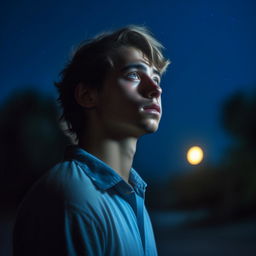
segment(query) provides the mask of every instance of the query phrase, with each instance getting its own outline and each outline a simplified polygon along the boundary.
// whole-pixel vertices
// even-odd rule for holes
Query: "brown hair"
[[[106,73],[111,67],[111,53],[122,46],[131,46],[142,51],[148,59],[150,63],[154,65],[159,70],[160,74],[164,73],[169,63],[169,60],[165,59],[162,53],[163,46],[157,41],[145,27],[139,26],[131,25],[112,32],[105,32],[88,41],[82,42],[74,52],[72,57],[60,74],[60,81],[54,84],[58,88],[59,96],[58,100],[61,105],[63,111],[60,119],[66,121],[68,130],[71,134],[76,134],[78,138],[84,130],[85,124],[83,109],[75,100],[74,93],[76,86],[81,82],[89,86],[92,86],[99,89],[103,83]]]

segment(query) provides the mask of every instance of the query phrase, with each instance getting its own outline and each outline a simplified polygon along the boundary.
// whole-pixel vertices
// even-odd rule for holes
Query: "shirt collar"
[[[124,181],[121,176],[117,173],[108,165],[95,156],[89,153],[83,149],[77,146],[73,145],[67,147],[65,154],[65,160],[75,160],[79,164],[86,174],[90,177],[92,181],[96,186],[102,190],[106,190],[118,184],[119,190],[120,187],[125,189],[126,193],[133,189]],[[133,188],[139,195],[143,196],[145,192],[147,184],[146,183],[133,168],[131,168],[129,178],[129,182],[133,187]]]
[[[147,184],[133,168],[131,168],[129,178],[129,183],[132,184],[133,187],[138,194],[144,197],[144,194],[146,190]]]

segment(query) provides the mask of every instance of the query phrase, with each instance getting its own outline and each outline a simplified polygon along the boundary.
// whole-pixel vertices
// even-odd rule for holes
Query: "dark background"
[[[144,136],[139,142],[134,167],[148,183],[147,202],[155,229],[160,255],[254,255],[256,236],[255,206],[256,202],[256,82],[255,62],[256,58],[256,1],[198,1],[103,1],[15,1],[2,2],[0,12],[0,57],[1,82],[0,91],[0,128],[1,150],[0,195],[1,203],[0,238],[0,255],[10,255],[10,241],[13,222],[18,204],[33,182],[56,162],[60,160],[68,140],[62,133],[56,120],[59,112],[56,106],[57,94],[53,84],[68,58],[71,51],[80,41],[91,37],[100,32],[119,28],[128,24],[146,25],[166,48],[164,53],[172,62],[163,78],[163,115],[159,130],[156,134]],[[206,156],[200,166],[191,166],[186,161],[186,152],[189,147],[195,145],[202,146]]]

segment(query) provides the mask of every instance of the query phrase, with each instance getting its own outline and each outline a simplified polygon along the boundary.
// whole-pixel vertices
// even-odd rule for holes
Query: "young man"
[[[58,164],[39,180],[25,199],[20,209],[15,226],[14,239],[14,255],[63,255],[128,256],[157,255],[155,241],[149,216],[144,204],[144,197],[146,184],[132,167],[137,141],[141,135],[156,132],[162,115],[160,78],[169,63],[161,53],[162,45],[155,40],[145,28],[137,26],[128,26],[112,33],[106,33],[82,44],[75,53],[73,57],[61,74],[61,81],[57,85],[59,92],[59,97],[63,110],[63,117],[67,123],[70,131],[77,136],[78,145],[68,147],[64,161]]]

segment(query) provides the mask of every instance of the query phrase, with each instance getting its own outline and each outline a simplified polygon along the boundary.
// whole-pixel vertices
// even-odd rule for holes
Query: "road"
[[[183,220],[185,219],[184,216],[177,216],[177,214],[169,214],[169,218],[165,218],[161,214],[161,222],[157,222],[157,218],[152,217],[152,221],[155,227],[155,234],[158,248],[159,256],[233,256],[256,256],[256,219],[245,220],[222,225],[194,227],[187,227],[182,225]]]

